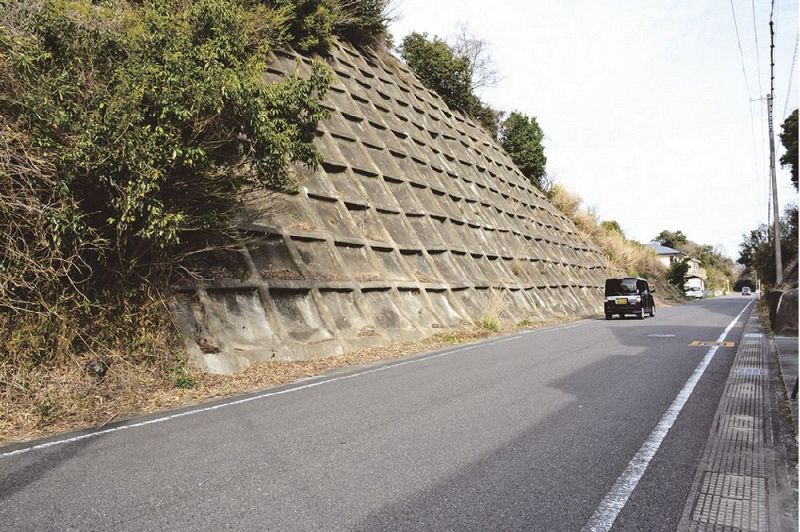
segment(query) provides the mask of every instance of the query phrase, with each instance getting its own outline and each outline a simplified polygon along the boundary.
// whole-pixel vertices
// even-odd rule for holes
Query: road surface
[[[727,347],[718,348],[663,438],[652,440],[652,435],[710,350],[692,341],[716,341],[741,313],[724,339],[738,343],[753,300],[737,296],[657,309],[656,318],[615,320],[592,319],[331,374],[241,398],[129,420],[98,434],[74,433],[47,440],[48,446],[20,445],[0,448],[0,529],[161,530],[581,530],[610,499],[621,508],[613,517],[614,530],[674,530],[679,521],[735,350]],[[628,486],[631,460],[646,447],[652,454],[640,479],[624,494],[609,494],[620,479]]]

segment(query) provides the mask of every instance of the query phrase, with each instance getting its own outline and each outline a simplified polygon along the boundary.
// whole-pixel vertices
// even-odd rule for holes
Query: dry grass
[[[619,269],[630,275],[646,277],[651,279],[664,278],[666,270],[658,260],[654,251],[648,247],[628,239],[622,234],[616,231],[607,229],[603,226],[596,212],[590,208],[583,208],[580,196],[556,183],[550,191],[551,200],[555,206],[571,219],[581,233],[601,250],[608,260],[611,267]]]
[[[61,365],[28,374],[28,383],[39,387],[34,394],[29,388],[12,400],[6,395],[0,410],[0,442],[22,441],[66,431],[100,426],[135,415],[154,412],[172,407],[184,406],[278,386],[337,369],[388,360],[458,344],[480,341],[503,333],[558,324],[567,321],[563,316],[546,321],[526,321],[504,329],[499,326],[494,330],[472,325],[450,330],[416,341],[366,348],[335,357],[296,362],[268,361],[254,364],[243,372],[233,375],[211,375],[194,368],[186,368],[179,363],[169,367],[113,361],[104,379],[99,380],[84,368],[82,360],[72,359]],[[183,388],[176,385],[181,382],[192,386]]]
[[[554,184],[549,191],[548,195],[551,202],[556,207],[569,218],[573,218],[574,214],[578,211],[582,203],[582,198],[578,195],[559,184]]]
[[[573,221],[580,233],[588,240],[594,243],[603,254],[608,262],[608,270],[623,272],[628,275],[647,278],[657,289],[656,298],[660,306],[667,306],[671,303],[685,302],[685,298],[677,289],[666,281],[666,269],[658,260],[656,253],[647,246],[628,239],[618,231],[604,227],[595,211],[590,208],[583,208],[580,196],[556,183],[549,192],[552,203]]]
[[[489,299],[486,311],[478,323],[483,329],[495,332],[499,331],[501,315],[506,307],[505,296],[505,291],[492,288],[490,291]]]
[[[156,390],[174,387],[176,383],[186,384],[184,362],[181,357],[182,345],[170,321],[168,312],[161,299],[146,293],[141,293],[126,301],[117,302],[116,310],[71,302],[61,308],[53,306],[47,314],[22,314],[0,313],[0,343],[4,346],[0,360],[0,440],[45,434],[71,427],[98,424],[145,401]]]

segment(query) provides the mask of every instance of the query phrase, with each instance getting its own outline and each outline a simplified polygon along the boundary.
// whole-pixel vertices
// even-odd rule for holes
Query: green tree
[[[798,187],[798,111],[796,108],[786,119],[782,125],[782,130],[780,138],[785,150],[785,152],[780,161],[783,166],[789,166],[791,171],[791,178],[796,190]]]
[[[667,281],[671,284],[682,290],[687,278],[687,274],[689,270],[689,264],[688,260],[674,262],[668,269],[667,274]]]
[[[675,249],[681,249],[681,246],[685,246],[689,241],[685,234],[681,230],[673,231],[663,230],[655,237],[655,241],[665,246]]]
[[[413,32],[403,39],[400,50],[402,58],[415,73],[422,83],[427,87],[435,91],[449,106],[466,112],[471,109],[473,98],[471,87],[470,66],[468,58],[457,56],[445,41],[435,36],[431,39],[424,33]]]
[[[535,117],[530,117],[518,112],[512,112],[503,123],[500,133],[500,143],[509,154],[514,162],[522,172],[534,185],[543,190],[548,188],[546,181],[546,158],[542,143],[544,135]]]
[[[460,110],[476,119],[493,136],[497,135],[499,121],[502,114],[481,101],[473,92],[472,67],[469,57],[459,54],[441,38],[434,36],[429,39],[426,33],[414,32],[404,38],[401,44],[400,51],[402,58],[425,86],[439,94],[449,107]]]
[[[619,234],[624,237],[625,235],[621,227],[617,221],[613,220],[602,221],[601,225],[606,231],[611,232],[615,232]]]
[[[774,283],[775,275],[773,248],[770,242],[771,235],[771,231],[766,224],[762,224],[757,228],[744,235],[740,248],[738,262],[746,267],[747,270],[754,273],[766,283]]]
[[[776,276],[774,250],[773,227],[762,223],[759,227],[744,235],[740,246],[738,262],[743,265],[750,272],[757,275],[765,284],[775,284]],[[797,259],[798,249],[798,210],[796,206],[789,206],[780,221],[781,241],[781,248],[784,268]]]

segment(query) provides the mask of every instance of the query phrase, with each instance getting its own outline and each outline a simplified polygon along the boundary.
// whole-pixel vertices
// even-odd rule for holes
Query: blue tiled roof
[[[651,248],[659,255],[672,255],[674,254],[683,255],[683,252],[660,244],[656,242],[652,242],[647,245]]]

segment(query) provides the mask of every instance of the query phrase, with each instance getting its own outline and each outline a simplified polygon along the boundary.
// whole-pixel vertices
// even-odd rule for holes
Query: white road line
[[[419,358],[385,365],[342,376],[318,380],[303,385],[281,390],[267,392],[253,396],[209,406],[185,411],[149,420],[91,432],[69,438],[47,442],[18,449],[10,452],[0,453],[0,459],[23,454],[64,444],[71,443],[111,433],[164,422],[179,418],[198,414],[267,398],[299,391],[331,383],[349,379],[408,365],[415,364],[451,355],[469,350],[485,347],[522,338],[522,334],[511,337],[507,337],[492,341],[474,344]],[[562,327],[558,330],[568,327]]]
[[[551,332],[564,330],[574,328],[585,325],[592,322],[594,320],[582,320],[568,325],[552,327],[544,329],[534,329],[520,332],[520,335],[533,335],[546,333]]]
[[[696,368],[661,419],[599,505],[592,516],[581,530],[585,532],[597,532],[610,530],[621,510],[625,505],[675,421],[696,385],[713,358],[720,346],[716,345],[710,348],[705,356]],[[723,342],[727,335],[750,305],[749,302],[726,328],[716,342]]]

